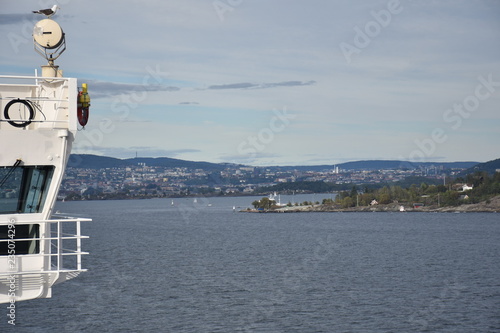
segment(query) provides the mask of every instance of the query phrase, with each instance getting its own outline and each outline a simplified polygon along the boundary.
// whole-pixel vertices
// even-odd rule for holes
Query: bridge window
[[[47,193],[54,170],[54,166],[14,166],[8,167],[0,167],[0,214],[25,213],[37,213],[42,211],[45,201]]]

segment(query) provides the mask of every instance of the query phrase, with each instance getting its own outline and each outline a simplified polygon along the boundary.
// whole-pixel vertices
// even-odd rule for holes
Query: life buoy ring
[[[18,98],[19,99],[13,100],[11,100],[6,106],[4,110],[4,116],[8,121],[9,124],[15,127],[22,128],[27,126],[31,123],[34,118],[35,112],[30,102],[26,100],[22,100]],[[9,110],[11,106],[12,106],[17,103],[23,104],[26,107],[29,112],[29,115],[28,120],[19,122],[21,120],[10,120]]]
[[[90,100],[90,96],[88,95],[87,88],[87,84],[83,83],[85,84],[82,84],[82,90],[78,92],[77,105],[77,116],[79,124],[84,127],[88,122],[89,116]]]

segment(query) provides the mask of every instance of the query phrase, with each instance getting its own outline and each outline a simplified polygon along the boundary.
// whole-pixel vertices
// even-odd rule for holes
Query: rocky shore
[[[404,209],[404,212],[449,212],[454,213],[477,212],[490,212],[495,213],[500,212],[500,196],[497,196],[492,199],[475,204],[465,204],[458,206],[437,207],[437,205],[433,206],[426,206],[415,208],[397,203],[393,203],[385,205],[364,206],[360,207],[340,208],[334,205],[316,205],[281,207],[275,209],[265,210],[257,210],[253,209],[245,210],[241,212],[270,213],[288,213],[311,212],[400,212],[403,205]]]

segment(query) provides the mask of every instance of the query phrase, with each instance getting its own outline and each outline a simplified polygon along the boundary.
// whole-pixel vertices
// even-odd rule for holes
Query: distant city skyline
[[[52,2],[42,1],[4,2],[0,5],[0,35],[3,51],[0,55],[0,74],[30,75],[46,61],[33,51],[31,33],[35,22],[43,18],[31,11],[59,5],[60,9],[52,18],[60,24],[66,34],[67,49],[56,62],[68,77],[77,77],[80,83],[88,82],[91,99],[90,120],[86,128],[78,133],[73,152],[124,158],[141,157],[168,157],[196,161],[240,163],[255,166],[336,164],[349,161],[370,160],[448,161],[487,161],[499,158],[500,120],[500,2],[487,0],[469,1],[394,0],[353,2],[320,0],[311,2],[276,0],[269,1],[183,0],[138,2],[125,0],[118,4],[110,2],[61,0]]]

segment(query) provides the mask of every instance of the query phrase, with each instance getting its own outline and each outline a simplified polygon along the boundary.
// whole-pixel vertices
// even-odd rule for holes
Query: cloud
[[[171,92],[180,90],[180,88],[174,86],[156,85],[136,84],[120,83],[90,80],[81,79],[79,81],[87,83],[89,87],[89,91],[91,94],[92,98],[100,98],[114,96],[124,94],[148,92],[155,92],[162,91]]]
[[[190,102],[186,101],[188,102],[181,102],[178,104],[183,105],[199,105],[199,103],[197,102]]]
[[[214,85],[208,87],[208,89],[212,90],[225,89],[242,89],[253,88],[257,86],[256,84],[246,83],[236,83],[234,84]]]
[[[236,83],[232,84],[214,85],[208,87],[209,90],[237,89],[263,89],[279,87],[283,87],[306,86],[313,85],[317,82],[312,80],[307,82],[297,81],[287,81],[275,83],[262,83],[258,84],[252,83]]]
[[[232,154],[234,155],[227,154],[223,154],[220,159],[224,161],[228,161],[231,163],[249,165],[273,165],[277,164],[279,159],[283,157],[283,155],[276,153],[257,152],[253,154]]]

